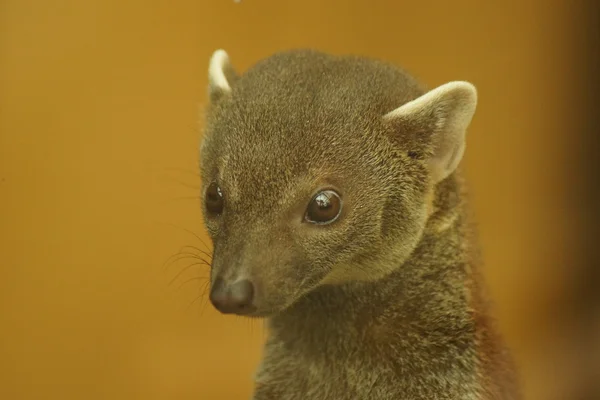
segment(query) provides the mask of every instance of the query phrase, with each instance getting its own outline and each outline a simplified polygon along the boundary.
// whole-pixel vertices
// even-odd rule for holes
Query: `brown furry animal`
[[[220,312],[268,319],[270,334],[256,379],[254,400],[455,399],[519,399],[510,357],[493,324],[479,271],[480,264],[458,167],[465,149],[465,136],[477,104],[477,89],[468,82],[452,82],[427,91],[405,71],[381,61],[351,56],[335,56],[312,50],[296,50],[276,53],[239,76],[230,65],[227,53],[220,49],[213,54],[209,68],[209,104],[201,153],[201,169],[205,224],[214,244],[210,300]]]

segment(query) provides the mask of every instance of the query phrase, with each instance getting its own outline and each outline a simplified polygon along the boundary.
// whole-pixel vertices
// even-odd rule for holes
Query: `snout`
[[[215,308],[222,313],[227,314],[247,315],[255,311],[256,307],[254,303],[255,295],[255,288],[253,284],[250,280],[246,279],[229,282],[221,278],[217,278],[212,286],[209,298]]]

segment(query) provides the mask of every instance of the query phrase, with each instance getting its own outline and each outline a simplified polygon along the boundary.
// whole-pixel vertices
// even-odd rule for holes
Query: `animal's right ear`
[[[237,78],[237,75],[234,69],[230,63],[229,57],[226,51],[222,49],[218,49],[212,54],[209,65],[208,78],[209,85],[208,90],[209,99],[210,103],[214,103],[231,92],[232,85]]]

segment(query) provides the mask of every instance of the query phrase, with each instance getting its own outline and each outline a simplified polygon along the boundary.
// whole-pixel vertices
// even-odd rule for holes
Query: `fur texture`
[[[476,93],[472,84],[456,82],[429,92],[402,69],[380,61],[354,56],[336,56],[308,49],[281,52],[263,60],[239,76],[233,69],[225,52],[216,52],[210,66],[210,98],[201,150],[202,193],[213,182],[223,191],[224,207],[221,215],[205,215],[205,223],[214,245],[211,279],[248,280],[254,283],[256,311],[250,316],[268,318],[269,336],[256,377],[254,400],[439,399],[519,399],[510,357],[493,323],[479,270],[480,265],[458,165],[464,151],[465,133],[475,109]],[[309,200],[321,189],[335,189],[343,200],[340,218],[328,225],[312,225],[303,219]]]

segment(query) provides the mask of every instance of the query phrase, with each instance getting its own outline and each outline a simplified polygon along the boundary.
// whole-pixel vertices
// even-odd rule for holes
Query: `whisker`
[[[204,289],[201,295],[202,300],[201,304],[200,313],[200,317],[201,317],[204,310],[208,305],[209,301],[209,296],[208,298],[207,294],[210,289],[210,280],[208,280],[205,284]]]
[[[199,299],[200,297],[200,309],[199,316],[202,317],[203,312],[204,314],[204,309],[208,306],[209,300],[209,296],[206,294],[209,292],[210,288],[210,280],[208,280],[208,281],[204,283],[204,286],[201,293],[200,294]]]
[[[163,267],[167,267],[165,266],[170,262],[175,262],[180,259],[179,256],[185,256],[189,258],[194,258],[209,263],[213,260],[212,259],[210,255],[207,255],[208,260],[203,255],[191,252],[187,252],[181,251],[179,252],[174,254],[167,258],[168,259],[164,262]],[[176,258],[178,259],[174,260],[172,260]]]
[[[174,278],[172,278],[168,285],[169,286],[171,286],[184,272],[188,270],[194,266],[201,265],[208,265],[204,263],[193,263],[185,267],[180,271],[176,275]]]
[[[206,260],[194,253],[185,252],[181,252],[173,255],[168,258],[163,265],[163,269],[165,270],[178,261],[182,260],[183,259],[194,259],[202,261],[207,262]]]
[[[200,253],[207,256],[210,259],[212,259],[212,254],[211,254],[206,251],[200,249],[194,246],[188,245],[187,246],[183,246],[181,249],[180,247],[180,251],[182,251],[185,249],[192,249],[199,252]]]
[[[195,297],[193,301],[188,305],[188,308],[195,304],[196,302],[197,301],[201,299],[203,295],[201,293],[199,296]]]
[[[180,248],[179,251],[188,250],[192,250],[200,252],[203,251],[198,248],[192,245],[185,245]],[[207,254],[208,256],[208,253]]]
[[[192,231],[188,229],[180,227],[176,225],[169,223],[162,223],[168,225],[175,228],[180,229],[190,234],[200,241],[206,248],[210,248],[212,246],[208,246],[202,238],[198,235]]]
[[[181,289],[184,285],[193,281],[204,280],[208,280],[208,277],[202,276],[197,276],[199,277],[194,277],[187,280],[180,284],[177,290],[181,290]]]
[[[188,306],[188,308],[195,304],[198,300],[200,300],[204,298],[207,291],[209,287],[210,281],[211,280],[207,280],[207,282],[205,282],[204,287],[202,291]],[[202,308],[203,310],[202,304],[204,303],[201,303],[201,310],[200,314],[202,314]]]

